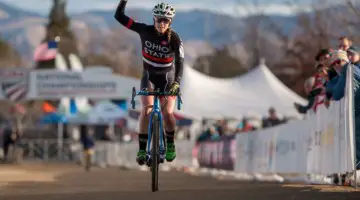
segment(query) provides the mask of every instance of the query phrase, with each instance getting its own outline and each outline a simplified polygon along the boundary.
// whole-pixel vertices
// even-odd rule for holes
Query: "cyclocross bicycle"
[[[135,101],[134,99],[136,95],[143,96],[154,96],[154,100],[152,112],[151,112],[149,121],[148,130],[147,156],[146,163],[151,169],[152,177],[152,192],[158,191],[158,176],[159,164],[164,162],[165,153],[166,149],[165,144],[165,140],[163,128],[163,118],[161,112],[159,97],[168,96],[173,96],[166,92],[161,92],[157,90],[153,92],[150,92],[146,90],[142,90],[137,93],[135,87],[133,87],[132,94],[132,101],[131,99],[132,108],[135,109]],[[180,110],[182,102],[180,95],[180,92],[178,92],[177,97],[177,104],[178,110]]]

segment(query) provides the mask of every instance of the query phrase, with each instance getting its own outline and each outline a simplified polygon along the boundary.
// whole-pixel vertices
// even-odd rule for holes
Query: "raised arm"
[[[146,26],[146,24],[136,22],[131,18],[125,15],[125,9],[127,2],[127,0],[121,0],[119,4],[115,13],[114,18],[121,24],[129,29],[138,33],[141,33],[144,29]]]
[[[172,49],[174,50],[175,56],[175,81],[180,84],[181,79],[183,75],[184,63],[184,52],[183,43],[181,39],[177,33],[173,32],[172,35]]]

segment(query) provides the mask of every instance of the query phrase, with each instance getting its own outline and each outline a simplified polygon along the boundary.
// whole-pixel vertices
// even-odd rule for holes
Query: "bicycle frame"
[[[159,116],[159,127],[160,131],[159,136],[160,144],[159,142],[160,154],[166,153],[165,152],[164,136],[163,125],[163,117],[161,111],[160,101],[159,97],[162,96],[172,96],[168,94],[169,93],[156,91],[157,92],[151,92],[145,91],[143,90],[138,93],[136,91],[135,87],[133,87],[132,94],[132,101],[131,99],[132,108],[135,109],[135,101],[134,99],[136,95],[140,95],[149,96],[149,95],[154,96],[153,109],[150,115],[148,127],[148,135],[147,150],[147,154],[151,156],[151,149],[150,145],[152,141],[152,120],[155,114]],[[180,111],[182,102],[180,92],[180,90],[177,95],[178,105],[178,111],[179,109]]]
[[[150,156],[151,154],[151,147],[150,145],[152,141],[152,126],[153,124],[151,123],[154,115],[157,114],[159,117],[159,121],[160,131],[159,135],[160,145],[159,144],[160,149],[160,153],[161,153],[165,152],[164,141],[163,123],[163,119],[160,107],[160,101],[158,96],[154,96],[153,110],[152,111],[150,114],[149,122],[151,122],[148,125],[148,136],[147,151]]]

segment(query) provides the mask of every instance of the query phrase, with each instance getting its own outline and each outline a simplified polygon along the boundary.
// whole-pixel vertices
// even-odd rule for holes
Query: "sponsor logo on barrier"
[[[29,86],[28,81],[29,83],[29,71],[25,69],[5,69],[0,71],[0,75],[1,85],[2,92],[5,98],[12,101],[20,101],[26,98],[27,95],[29,90],[28,88]]]
[[[334,143],[334,129],[333,124],[328,124],[324,131],[322,132],[321,143],[325,145],[326,146],[335,144]]]
[[[201,167],[219,169],[230,170],[234,170],[234,160],[235,148],[231,148],[231,144],[233,143],[234,138],[232,137],[223,137],[216,141],[207,141],[199,143],[199,146],[197,156],[200,166]]]
[[[285,140],[279,140],[278,142],[277,140],[276,149],[276,153],[277,151],[280,155],[284,155],[286,154],[290,151],[295,151],[296,149],[296,147],[295,142],[293,142]]]

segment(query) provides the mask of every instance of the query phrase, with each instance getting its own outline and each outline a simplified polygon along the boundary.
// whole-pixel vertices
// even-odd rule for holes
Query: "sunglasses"
[[[156,18],[156,22],[158,23],[162,23],[163,22],[167,24],[171,22],[172,21],[168,18],[161,17],[163,18]]]

